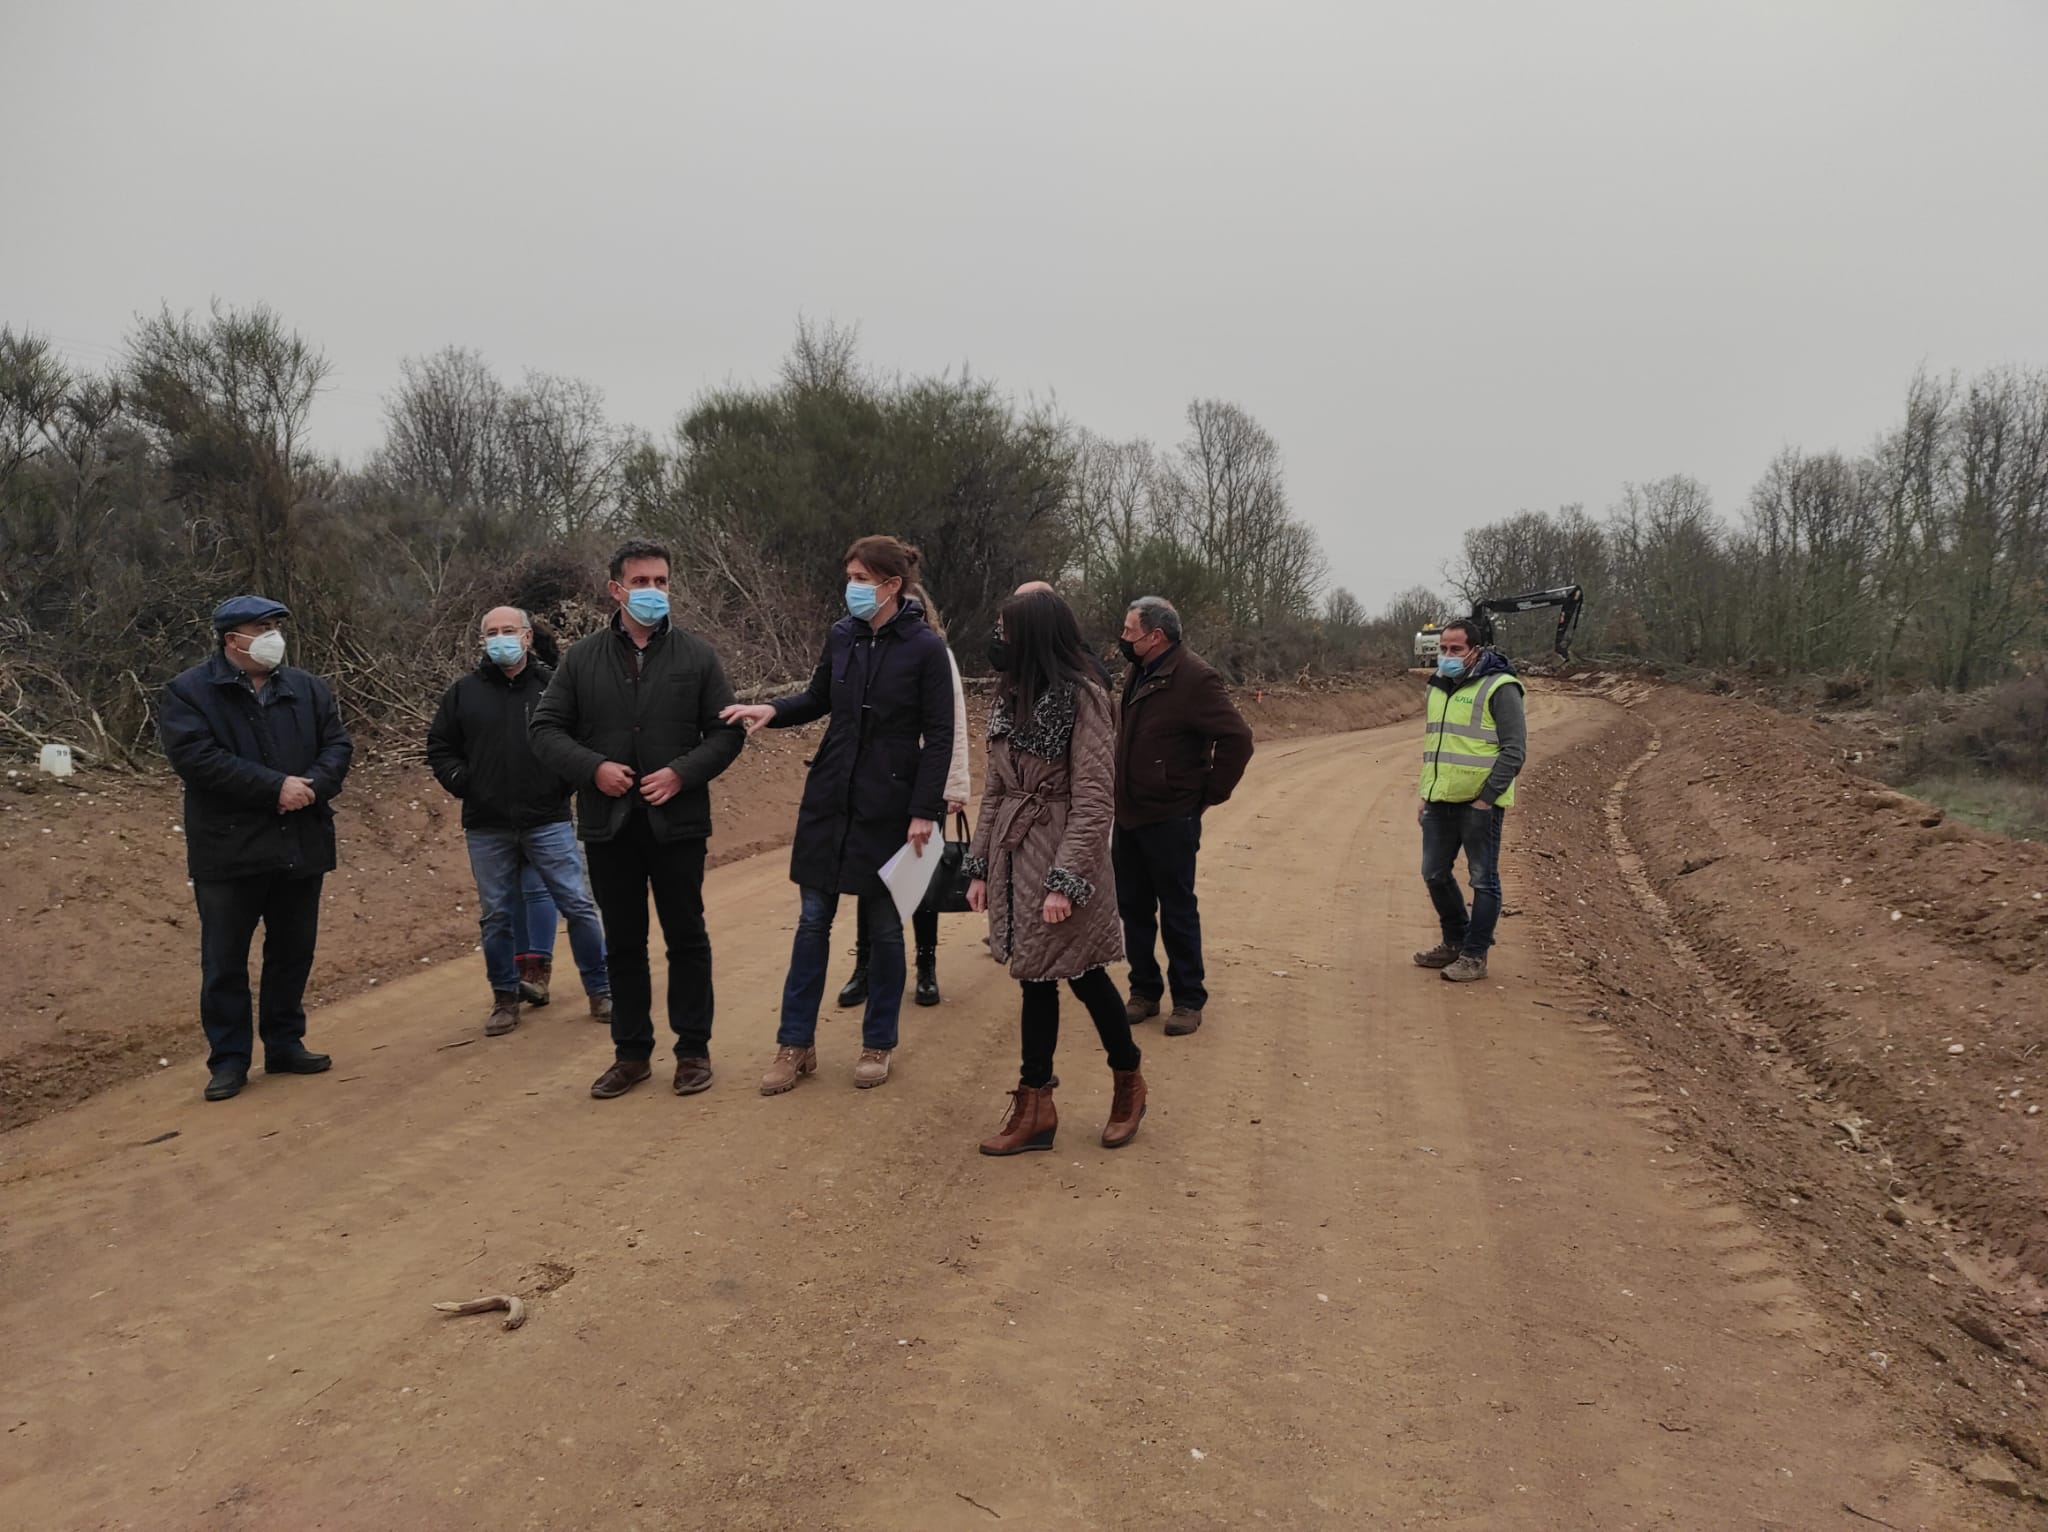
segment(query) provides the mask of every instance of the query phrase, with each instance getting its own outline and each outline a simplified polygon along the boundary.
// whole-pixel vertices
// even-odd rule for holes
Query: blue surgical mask
[[[849,581],[846,588],[846,603],[851,616],[864,621],[872,619],[879,610],[881,605],[876,587],[871,584],[853,581]]]
[[[525,651],[522,640],[516,635],[493,635],[485,639],[484,647],[487,658],[494,664],[502,668],[509,669],[516,667],[524,657]]]
[[[1437,673],[1446,678],[1455,678],[1463,674],[1466,668],[1466,661],[1461,657],[1440,655],[1437,662]]]
[[[630,615],[643,626],[654,627],[669,616],[670,610],[669,598],[666,592],[649,587],[634,588],[627,597],[626,608]]]

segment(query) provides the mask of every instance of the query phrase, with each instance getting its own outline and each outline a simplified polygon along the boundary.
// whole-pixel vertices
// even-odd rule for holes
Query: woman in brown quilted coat
[[[1125,1007],[1107,968],[1125,956],[1109,849],[1114,812],[1115,723],[1111,704],[1090,663],[1073,613],[1057,595],[1042,589],[1005,602],[990,657],[1002,677],[988,725],[986,788],[968,864],[970,905],[989,914],[991,954],[1007,964],[1022,988],[1022,1067],[1003,1129],[979,1146],[985,1155],[1052,1149],[1056,1127],[1053,1062],[1058,1033],[1061,981],[1088,1008],[1113,1071],[1113,1100],[1101,1142],[1114,1149],[1134,1138],[1146,1108],[1146,1088]]]

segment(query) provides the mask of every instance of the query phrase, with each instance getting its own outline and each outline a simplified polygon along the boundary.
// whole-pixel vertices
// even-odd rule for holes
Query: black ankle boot
[[[841,1008],[850,1008],[862,1005],[866,1000],[869,993],[867,964],[863,961],[858,963],[848,980],[837,995],[837,1005]]]
[[[936,1006],[942,1003],[936,977],[936,949],[920,948],[917,953],[917,969],[915,999],[916,1004],[922,1007]]]

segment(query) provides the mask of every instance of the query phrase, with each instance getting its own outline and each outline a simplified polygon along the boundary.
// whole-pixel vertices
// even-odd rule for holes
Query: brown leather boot
[[[529,1005],[538,1008],[549,1005],[552,961],[546,956],[530,955],[517,958],[520,997]]]
[[[499,1036],[510,1032],[516,1028],[520,1019],[521,995],[516,989],[512,991],[494,991],[493,996],[494,1007],[485,1024],[484,1030],[487,1036]]]
[[[1052,1087],[1034,1088],[1020,1084],[1011,1094],[1012,1105],[1004,1126],[997,1134],[981,1143],[980,1153],[992,1156],[1006,1156],[1034,1150],[1053,1149],[1057,1118]]]
[[[1104,1128],[1101,1141],[1105,1148],[1119,1148],[1130,1142],[1136,1135],[1147,1108],[1147,1086],[1140,1070],[1113,1071],[1114,1089],[1109,1119]]]

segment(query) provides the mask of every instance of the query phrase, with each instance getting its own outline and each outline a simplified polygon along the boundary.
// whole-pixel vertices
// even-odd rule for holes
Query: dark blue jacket
[[[833,626],[807,691],[775,701],[774,727],[793,727],[830,716],[830,725],[810,768],[800,807],[791,858],[791,879],[800,886],[857,894],[882,894],[878,870],[904,845],[912,817],[943,823],[954,728],[952,671],[944,640],[925,624],[922,605],[912,599],[879,632],[850,615]]]
[[[270,675],[261,701],[241,672],[217,651],[208,661],[178,674],[160,694],[158,723],[165,756],[184,782],[184,823],[190,876],[195,880],[216,880],[276,873],[309,875],[333,870],[337,861],[331,802],[341,791],[354,752],[328,684],[305,671],[285,665]],[[278,798],[286,778],[307,777],[314,785],[315,803],[289,814],[279,813]]]

